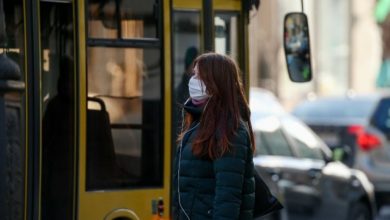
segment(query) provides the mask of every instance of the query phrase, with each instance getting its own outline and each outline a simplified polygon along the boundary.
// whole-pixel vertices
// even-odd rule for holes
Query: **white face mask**
[[[191,98],[200,101],[198,100],[203,100],[209,97],[209,96],[206,91],[206,87],[204,83],[200,80],[196,78],[194,77],[196,76],[192,76],[189,81],[188,85],[189,89],[189,93]]]

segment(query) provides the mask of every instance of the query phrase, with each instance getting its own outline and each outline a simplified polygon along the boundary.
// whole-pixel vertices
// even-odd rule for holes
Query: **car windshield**
[[[374,109],[377,99],[373,98],[364,97],[360,98],[326,98],[313,101],[308,101],[303,103],[299,105],[293,110],[293,114],[301,118],[336,118],[368,118]]]

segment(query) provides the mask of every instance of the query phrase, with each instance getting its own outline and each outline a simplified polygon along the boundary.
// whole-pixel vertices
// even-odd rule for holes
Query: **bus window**
[[[239,41],[238,34],[239,33],[238,26],[239,19],[238,18],[238,13],[217,12],[214,19],[215,27],[215,52],[228,55],[233,58],[239,63],[239,52],[238,45]]]
[[[125,38],[123,39],[131,38],[157,38],[157,23],[156,19],[159,12],[155,10],[159,7],[152,7],[156,4],[156,0],[143,0],[141,5],[139,1],[125,0],[120,1],[116,0],[93,0],[89,2],[88,11],[89,9],[88,34],[90,38]]]
[[[75,87],[74,56],[73,23],[72,16],[67,16],[72,14],[72,3],[62,3],[46,2],[40,1],[40,26],[42,67],[41,78],[41,107],[43,115],[42,122],[42,184],[41,188],[42,198],[41,213],[42,219],[73,219],[73,196],[75,189],[75,172],[74,159],[76,142],[75,139]]]
[[[214,20],[215,28],[215,52],[227,55],[231,57],[235,60],[242,70],[244,70],[243,63],[240,59],[240,53],[243,48],[238,47],[240,38],[239,23],[239,17],[238,13],[232,12],[216,12]],[[244,85],[245,83],[245,79],[243,71],[241,75]]]
[[[181,118],[180,109],[179,105],[184,103],[189,96],[188,87],[189,75],[192,70],[191,65],[193,61],[199,54],[201,44],[200,15],[199,11],[174,11],[173,18],[173,33],[174,63],[174,77],[173,75],[174,90],[173,111],[173,118],[177,118],[172,125],[177,129],[176,133],[180,132],[180,124]]]
[[[88,47],[88,99],[87,122],[87,190],[162,186],[163,167],[162,162],[163,155],[162,140],[162,89],[161,84],[160,49],[111,48],[103,47]]]

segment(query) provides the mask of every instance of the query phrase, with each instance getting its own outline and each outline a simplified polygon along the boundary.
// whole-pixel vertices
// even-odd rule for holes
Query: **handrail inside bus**
[[[87,98],[103,98],[118,99],[124,99],[131,100],[140,98],[142,96],[120,96],[104,95],[96,95],[94,96],[90,96]]]

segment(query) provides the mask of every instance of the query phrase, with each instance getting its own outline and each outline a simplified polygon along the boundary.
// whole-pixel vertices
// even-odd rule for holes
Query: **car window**
[[[269,155],[270,153],[268,149],[263,142],[261,136],[261,132],[259,131],[254,131],[254,135],[256,147],[256,155]]]
[[[256,133],[256,143],[257,148],[256,150],[257,154],[267,154],[281,156],[293,156],[291,149],[287,140],[281,129],[280,128],[272,131],[263,131]]]
[[[305,158],[322,160],[324,159],[321,150],[321,143],[314,133],[305,125],[296,119],[292,118],[285,118],[283,121],[283,126],[286,132],[289,136],[293,142],[297,149],[296,149],[300,157]]]
[[[314,148],[311,148],[306,144],[298,139],[293,137],[293,141],[294,141],[297,147],[297,149],[299,156],[303,158],[314,159],[322,160],[321,152]]]

